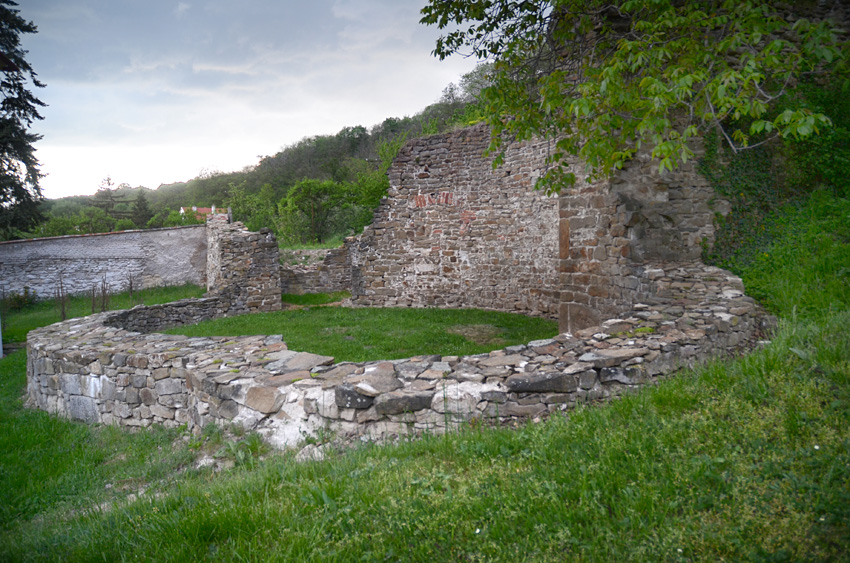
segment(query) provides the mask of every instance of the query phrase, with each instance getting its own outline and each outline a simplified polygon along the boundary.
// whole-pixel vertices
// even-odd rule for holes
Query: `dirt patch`
[[[448,333],[459,335],[478,345],[492,345],[495,347],[503,346],[507,342],[501,337],[502,331],[498,327],[488,324],[476,324],[472,325],[455,325],[446,329]]]

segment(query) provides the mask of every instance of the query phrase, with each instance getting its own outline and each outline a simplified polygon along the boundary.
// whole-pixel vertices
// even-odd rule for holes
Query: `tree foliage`
[[[715,128],[735,152],[772,138],[808,138],[831,124],[828,116],[799,104],[771,114],[777,101],[786,97],[803,79],[847,79],[847,44],[832,22],[807,20],[805,6],[769,0],[484,0],[431,0],[422,11],[422,23],[449,30],[437,40],[434,55],[442,59],[458,52],[494,61],[490,87],[483,88],[484,111],[493,133],[491,149],[498,150],[506,136],[522,139],[537,135],[553,138],[554,146],[542,185],[552,191],[576,179],[567,162],[573,156],[582,157],[590,176],[604,176],[621,167],[641,149],[649,150],[663,172],[693,158],[692,140]]]
[[[132,220],[138,227],[143,228],[152,217],[153,213],[150,209],[147,199],[143,190],[140,190],[134,203],[132,213],[133,213]]]
[[[44,87],[25,58],[27,51],[21,47],[20,35],[37,32],[36,26],[20,17],[16,2],[9,0],[0,0],[0,77],[0,88],[3,98],[0,108],[0,240],[16,237],[36,223],[39,218],[38,203],[42,198],[39,182],[41,176],[33,145],[41,136],[29,131],[33,121],[41,119],[38,108],[46,105],[32,94],[28,87]]]
[[[281,214],[293,221],[297,221],[306,225],[306,242],[312,242],[323,243],[333,231],[333,216],[339,213],[346,200],[346,191],[344,185],[330,180],[322,181],[309,179],[299,182],[291,188],[287,196],[282,202]]]

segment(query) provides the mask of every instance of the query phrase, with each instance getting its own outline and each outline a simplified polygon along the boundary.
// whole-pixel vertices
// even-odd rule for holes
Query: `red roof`
[[[210,208],[206,207],[200,207],[192,206],[191,210],[195,213],[196,218],[199,220],[204,221],[208,215],[215,213],[215,207]],[[183,214],[190,212],[189,208],[181,207],[179,213]]]

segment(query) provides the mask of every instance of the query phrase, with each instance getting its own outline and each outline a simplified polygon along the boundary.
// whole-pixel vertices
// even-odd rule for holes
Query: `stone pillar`
[[[279,252],[275,236],[269,229],[261,229],[258,233],[247,231],[241,222],[229,223],[227,215],[214,215],[208,221],[207,295],[221,297],[229,303],[227,315],[282,310]]]

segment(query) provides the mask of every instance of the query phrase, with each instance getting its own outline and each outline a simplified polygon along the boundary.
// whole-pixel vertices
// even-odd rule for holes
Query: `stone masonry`
[[[401,150],[389,173],[391,189],[363,234],[346,242],[352,261],[352,305],[466,307],[503,310],[560,319],[561,331],[574,331],[619,315],[636,303],[653,297],[651,281],[644,274],[667,262],[699,260],[702,245],[714,242],[714,215],[729,208],[690,164],[673,173],[658,174],[657,163],[642,154],[610,180],[584,182],[584,168],[576,163],[571,166],[579,181],[554,198],[533,189],[537,178],[544,173],[550,144],[544,139],[506,145],[504,164],[494,169],[490,158],[482,156],[489,142],[489,128],[481,125],[410,142]]]
[[[629,308],[632,304],[654,298],[656,287],[646,275],[661,263],[699,260],[703,244],[713,244],[715,213],[728,213],[728,204],[716,196],[712,187],[688,164],[673,173],[658,174],[656,161],[641,155],[611,179],[590,184],[581,181],[559,197],[559,219],[560,325],[562,331],[570,331],[596,324]]]
[[[113,291],[124,291],[132,278],[135,289],[165,285],[178,285],[188,283],[203,285],[205,281],[206,245],[206,233],[203,225],[88,235],[80,235],[0,242],[0,292],[20,292],[27,286],[43,299],[52,297],[61,274],[67,293],[86,293],[95,285],[100,285],[103,277]]]
[[[403,306],[472,307],[503,310],[557,318],[559,305],[558,276],[558,199],[532,189],[543,168],[548,146],[544,141],[516,143],[507,147],[505,163],[494,171],[491,160],[482,156],[489,143],[489,130],[481,125],[462,130],[412,141],[402,148],[389,172],[390,186],[388,196],[377,210],[372,224],[359,236],[346,242],[351,256],[353,305],[371,306]]]
[[[579,403],[603,400],[670,375],[682,367],[752,345],[769,321],[751,298],[744,296],[741,280],[723,270],[692,263],[655,268],[646,272],[656,297],[645,303],[638,303],[620,317],[577,332],[474,356],[432,356],[364,363],[335,363],[331,357],[289,350],[282,336],[223,337],[201,338],[138,332],[180,322],[191,322],[215,313],[221,299],[192,300],[73,319],[32,331],[28,337],[27,389],[30,405],[77,420],[133,427],[155,424],[199,426],[235,423],[262,433],[271,444],[281,447],[294,445],[325,428],[347,438],[386,439],[423,431],[442,432],[465,420],[479,419],[502,422],[532,418],[571,408]]]
[[[383,439],[424,431],[443,431],[462,421],[481,419],[503,422],[537,417],[590,401],[603,400],[670,375],[683,366],[752,346],[773,323],[744,292],[740,278],[698,262],[701,245],[713,241],[713,192],[691,167],[666,176],[657,174],[650,159],[640,157],[612,180],[578,185],[556,198],[533,191],[534,181],[542,172],[548,145],[543,140],[509,145],[503,167],[494,170],[482,155],[490,133],[480,126],[407,144],[390,171],[391,190],[370,227],[336,253],[339,271],[350,269],[354,305],[476,307],[561,318],[561,335],[476,356],[433,356],[363,363],[335,362],[334,358],[288,349],[284,335],[225,338],[190,338],[156,333],[164,328],[227,315],[281,309],[281,271],[276,241],[268,230],[254,233],[220,215],[208,221],[207,297],[74,319],[32,331],[28,338],[28,394],[30,404],[74,419],[127,426],[234,423],[259,431],[275,446],[293,445],[325,428],[349,438]]]
[[[228,215],[212,215],[207,222],[208,249],[207,272],[207,297],[221,297],[228,305],[228,315],[281,310],[282,305],[279,252],[275,236],[268,228],[255,233],[247,230],[241,222],[230,223]]]
[[[342,246],[334,249],[302,250],[290,251],[290,262],[280,266],[280,271],[282,292],[286,294],[329,293],[351,290],[351,264],[348,246]]]

